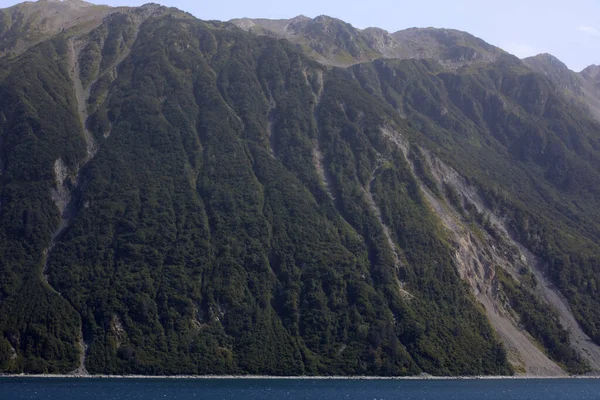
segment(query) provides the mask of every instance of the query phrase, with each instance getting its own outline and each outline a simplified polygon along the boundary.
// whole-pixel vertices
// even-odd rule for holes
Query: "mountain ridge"
[[[394,36],[399,37],[399,41],[402,42],[403,36],[410,36],[410,32],[417,33],[424,33],[431,32],[443,34],[453,34],[460,38],[466,38],[466,40],[475,40],[481,42],[489,49],[499,49],[505,51],[496,46],[491,45],[479,38],[467,32],[456,29],[448,28],[424,27],[411,27],[392,32],[379,27],[355,28],[350,24],[340,19],[326,15],[321,15],[311,18],[302,14],[295,17],[278,19],[256,18],[245,17],[243,18],[235,18],[228,21],[247,31],[251,31],[253,27],[263,30],[258,33],[268,33],[278,35],[290,39],[291,33],[285,30],[292,25],[296,25],[297,22],[301,22],[305,25],[311,22],[317,22],[320,20],[326,20],[349,25],[357,32],[373,32],[380,36],[394,38]],[[393,56],[383,54],[384,58],[436,58],[412,54],[403,56],[402,53]],[[538,56],[557,58],[549,53],[542,53],[536,56],[525,57],[523,60],[536,58]],[[583,73],[585,69],[593,69],[594,65],[592,64],[578,73]],[[394,43],[397,45],[406,45],[405,43]]]
[[[409,28],[391,33],[380,28],[373,27],[359,29],[341,20],[323,15],[311,18],[302,15],[289,19],[274,20],[245,18],[228,21],[249,32],[284,38],[297,44],[307,55],[327,65],[348,66],[381,58],[396,59],[434,59],[446,68],[453,70],[471,65],[493,63],[504,57],[513,57],[503,50],[490,44],[468,33],[453,29],[435,28]],[[574,102],[587,107],[593,117],[600,121],[600,93],[594,80],[598,75],[593,65],[578,73],[572,71],[557,58],[546,53],[521,60],[527,67],[548,77],[556,85],[567,92]]]
[[[475,61],[493,61],[505,52],[465,32],[451,29],[423,28],[411,28],[391,33],[383,29],[374,27],[359,29],[339,19],[323,15],[311,18],[302,15],[290,19],[272,20],[244,18],[229,21],[247,31],[278,36],[307,47],[312,50],[309,54],[324,63],[339,66],[347,66],[358,62],[371,61],[377,58],[434,58],[453,68]]]

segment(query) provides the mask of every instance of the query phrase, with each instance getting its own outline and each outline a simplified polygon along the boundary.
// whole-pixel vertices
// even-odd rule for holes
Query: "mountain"
[[[467,33],[449,29],[415,28],[399,31],[391,34],[381,28],[369,28],[360,30],[343,21],[326,16],[319,16],[313,19],[302,15],[289,20],[243,19],[235,19],[230,22],[251,33],[287,39],[296,44],[309,56],[326,65],[347,66],[380,58],[405,59],[416,58],[420,59],[429,58],[436,59],[447,67],[454,68],[467,64],[492,62],[502,56],[505,52]]]
[[[360,31],[329,17],[295,19],[297,32],[313,32],[310,46],[282,38],[274,31],[290,29],[286,21],[264,22],[274,34],[251,34],[231,23],[202,21],[180,11],[151,4],[136,8],[89,8],[103,14],[34,37],[23,27],[0,59],[0,372],[21,373],[352,375],[562,375],[600,372],[599,251],[600,126],[552,80],[515,58],[469,35],[452,31],[422,30],[388,36],[376,29]],[[397,36],[412,51],[427,51],[426,59],[376,59],[342,68],[331,66],[325,55],[346,53],[359,58],[388,47]],[[51,15],[55,2],[35,3],[42,15]],[[31,2],[2,11],[16,15]],[[57,6],[84,7],[78,1]],[[585,76],[598,77],[592,68]]]
[[[547,77],[559,88],[563,90],[564,94],[574,102],[588,109],[589,113],[598,120],[600,120],[600,80],[598,76],[598,67],[593,65],[585,69],[579,73],[572,71],[563,63],[555,57],[549,54],[540,54],[536,56],[527,58],[523,60],[525,64],[535,71],[543,74]]]

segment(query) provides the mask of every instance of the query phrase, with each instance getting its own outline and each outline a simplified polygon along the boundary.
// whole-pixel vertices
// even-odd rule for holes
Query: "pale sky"
[[[341,19],[359,28],[376,26],[392,32],[411,27],[424,27],[453,28],[469,32],[520,57],[525,57],[541,53],[551,53],[567,64],[572,70],[579,71],[591,64],[600,64],[600,0],[498,0],[491,2],[487,0],[361,0],[304,0],[300,1],[270,0],[231,0],[227,1],[153,0],[168,6],[172,6],[189,12],[201,19],[227,20],[240,17],[267,18],[290,18],[300,14],[312,17],[323,14]],[[92,3],[114,5],[138,6],[151,0],[91,0]],[[14,0],[0,0],[0,9],[20,2]]]

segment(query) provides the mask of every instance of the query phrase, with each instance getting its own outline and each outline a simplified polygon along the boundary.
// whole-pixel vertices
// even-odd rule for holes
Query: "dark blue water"
[[[396,399],[419,400],[442,399],[471,400],[480,399],[567,400],[600,399],[600,380],[593,379],[527,380],[265,380],[239,379],[86,379],[34,378],[0,378],[0,400],[34,399],[79,400],[111,400],[132,399],[167,400],[252,399],[304,399],[385,400]]]

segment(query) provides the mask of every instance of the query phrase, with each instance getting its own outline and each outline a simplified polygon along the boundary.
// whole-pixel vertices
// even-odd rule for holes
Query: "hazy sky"
[[[410,27],[437,27],[452,28],[467,31],[520,57],[524,57],[546,52],[555,55],[576,72],[591,64],[600,64],[600,0],[497,0],[492,2],[488,0],[361,0],[304,0],[300,1],[270,0],[231,0],[227,1],[153,0],[169,6],[173,6],[189,12],[201,19],[227,20],[239,17],[288,18],[301,14],[313,17],[323,14],[339,18],[359,28],[377,26],[392,32]],[[91,0],[91,2],[100,4],[137,6],[152,0]],[[0,8],[20,2],[13,0],[0,0]]]

